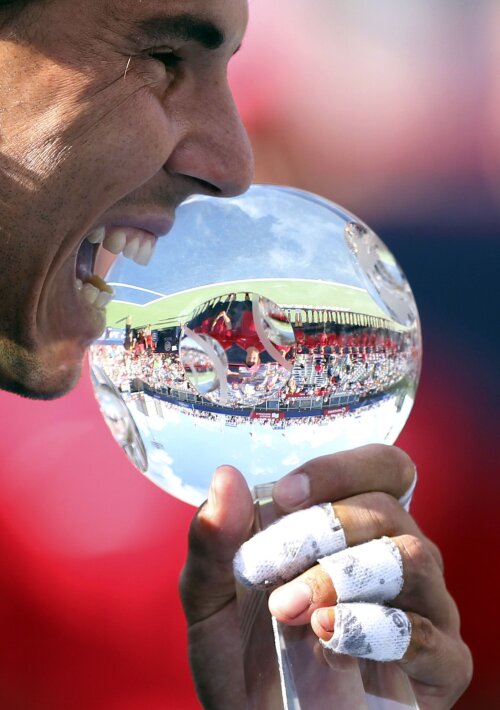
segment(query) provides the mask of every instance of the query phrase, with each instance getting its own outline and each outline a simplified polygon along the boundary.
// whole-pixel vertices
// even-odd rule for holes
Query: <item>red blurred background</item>
[[[367,221],[396,253],[413,286],[423,321],[425,352],[423,375],[415,409],[398,443],[413,456],[421,475],[412,510],[423,528],[440,545],[445,557],[447,582],[462,612],[464,636],[474,652],[476,669],[473,684],[456,706],[462,710],[500,707],[495,650],[500,627],[496,614],[495,561],[498,556],[499,451],[498,408],[498,284],[500,209],[500,8],[494,0],[438,4],[432,0],[408,4],[393,0],[305,3],[301,0],[250,0],[251,22],[248,37],[232,68],[232,84],[256,151],[258,181],[296,185],[330,197]],[[187,710],[198,708],[186,660],[185,628],[177,593],[177,578],[186,552],[186,533],[193,510],[154,487],[131,466],[111,438],[94,401],[86,375],[75,392],[55,403],[36,403],[1,393],[0,474],[0,629],[0,708],[8,710]]]

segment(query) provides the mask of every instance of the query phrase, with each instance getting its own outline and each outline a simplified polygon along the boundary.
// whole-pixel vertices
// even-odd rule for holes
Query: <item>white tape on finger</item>
[[[347,547],[345,537],[341,524],[329,503],[290,514],[282,518],[243,544],[235,556],[233,565],[236,578],[244,585],[265,588],[288,581],[314,564],[318,558],[332,554]]]
[[[339,602],[355,602],[359,601],[383,603],[392,600],[401,592],[403,585],[403,566],[400,552],[398,548],[390,538],[384,537],[339,552],[333,555],[318,560],[332,580]]]
[[[401,610],[376,604],[362,603],[347,603],[336,605],[335,611],[334,633],[332,639],[328,642],[321,641],[323,646],[337,653],[379,661],[393,661],[402,659],[408,648],[411,638],[411,623],[408,616]]]

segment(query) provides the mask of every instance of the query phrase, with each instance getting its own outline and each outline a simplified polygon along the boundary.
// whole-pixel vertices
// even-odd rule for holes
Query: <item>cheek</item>
[[[130,152],[136,148],[139,154],[141,144],[148,145],[154,139],[155,145],[150,147],[146,154],[152,154],[160,147],[159,142],[163,132],[158,124],[165,123],[165,117],[161,115],[160,103],[144,89],[127,95],[108,93],[87,106],[81,121],[84,132],[82,137],[85,141],[85,131],[91,136],[98,137],[103,146],[108,148],[128,146]]]
[[[140,92],[130,101],[126,109],[126,116],[119,115],[117,119],[123,134],[117,136],[118,141],[116,145],[117,151],[123,159],[134,161],[135,170],[140,172],[147,177],[161,169],[174,149],[178,139],[174,122],[158,99],[149,95],[145,92]]]
[[[84,182],[89,198],[105,195],[108,202],[114,202],[147,181],[162,169],[176,145],[177,137],[173,121],[169,120],[161,102],[143,89],[119,102],[110,100],[107,104],[109,110],[99,119],[95,120],[96,108],[89,105],[77,123],[65,134],[64,142],[71,145],[68,168],[80,182]],[[99,106],[99,113],[103,115],[103,107]]]
[[[110,77],[104,82],[89,82],[88,77],[57,67],[51,67],[37,75],[37,81],[21,83],[16,92],[20,97],[19,105],[8,106],[2,120],[3,133],[1,166],[4,173],[8,167],[13,171],[15,182],[24,186],[30,194],[44,195],[46,200],[63,189],[65,195],[84,194],[91,200],[99,195],[113,202],[135,186],[142,184],[161,169],[175,146],[175,135],[160,98],[160,91],[150,87],[145,79],[134,75]]]

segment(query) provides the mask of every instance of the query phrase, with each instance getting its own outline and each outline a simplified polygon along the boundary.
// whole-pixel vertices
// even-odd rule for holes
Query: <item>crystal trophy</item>
[[[370,443],[393,443],[407,420],[414,400],[421,364],[421,335],[416,305],[408,282],[390,251],[367,225],[332,202],[301,190],[271,185],[253,185],[243,196],[227,199],[196,195],[178,207],[174,229],[158,240],[154,257],[146,269],[120,255],[106,278],[116,295],[108,307],[106,331],[90,350],[91,375],[101,410],[119,444],[143,474],[170,494],[197,506],[205,500],[213,470],[223,462],[240,468],[254,492],[257,527],[264,527],[275,519],[271,498],[272,482],[310,458]],[[328,664],[310,627],[284,627],[271,617],[267,609],[267,593],[239,588],[243,659],[250,707],[259,710],[417,708],[409,681],[396,664],[359,661],[341,655]]]

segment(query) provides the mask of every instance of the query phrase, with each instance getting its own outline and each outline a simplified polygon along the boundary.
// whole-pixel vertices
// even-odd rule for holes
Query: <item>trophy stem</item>
[[[345,656],[334,656],[323,649],[309,626],[294,627],[283,625],[270,615],[267,604],[268,592],[249,589],[239,585],[237,592],[240,618],[242,650],[249,710],[419,710],[407,675],[395,664],[360,660]],[[254,488],[256,511],[255,533],[277,520],[271,496],[272,484],[265,484]],[[329,663],[325,658],[327,652]]]

